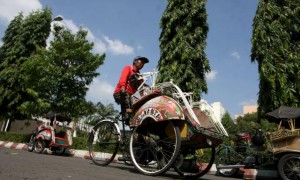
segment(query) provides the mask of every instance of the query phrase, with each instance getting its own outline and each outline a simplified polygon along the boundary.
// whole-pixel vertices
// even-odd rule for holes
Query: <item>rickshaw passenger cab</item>
[[[72,145],[72,134],[74,130],[75,126],[75,125],[74,121],[71,128],[70,126],[71,118],[67,116],[60,114],[55,114],[51,112],[50,112],[46,114],[46,118],[50,119],[51,123],[50,122],[50,127],[46,127],[40,130],[36,136],[35,139],[34,145],[34,149],[37,153],[41,153],[43,152],[45,148],[49,148],[50,150],[55,152],[57,154],[64,154],[65,150]]]

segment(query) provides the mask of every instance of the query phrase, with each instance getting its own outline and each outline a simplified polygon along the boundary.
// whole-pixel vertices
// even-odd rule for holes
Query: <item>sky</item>
[[[160,55],[159,40],[161,30],[159,25],[161,17],[167,6],[167,0],[91,0],[87,1],[73,0],[0,0],[0,38],[2,38],[7,27],[10,22],[21,11],[26,17],[30,12],[47,7],[52,8],[53,18],[60,15],[64,19],[59,24],[68,28],[75,34],[81,26],[88,31],[88,40],[94,43],[93,53],[106,54],[106,58],[104,64],[97,70],[100,74],[92,83],[87,94],[86,99],[93,102],[100,102],[104,104],[115,103],[112,94],[120,76],[121,71],[124,66],[132,64],[132,61],[135,56],[145,56],[151,61],[143,67],[142,72],[153,71],[157,66]],[[252,24],[259,0],[208,0],[206,7],[208,16],[208,20],[209,29],[207,41],[207,46],[205,51],[211,67],[211,72],[207,74],[208,94],[202,94],[202,98],[209,103],[217,102],[221,102],[224,108],[233,116],[243,113],[243,106],[248,105],[257,105],[258,90],[258,63],[252,63],[250,59],[251,49]],[[3,44],[0,39],[0,46]]]

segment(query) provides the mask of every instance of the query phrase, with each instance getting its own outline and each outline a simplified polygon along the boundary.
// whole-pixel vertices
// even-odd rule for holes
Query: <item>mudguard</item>
[[[134,116],[130,122],[130,126],[137,126],[141,124],[142,124],[145,119],[150,118],[157,122],[168,120],[183,120],[185,119],[183,111],[181,107],[175,100],[170,97],[161,95],[161,96],[154,97],[154,98],[148,101],[144,104],[137,110],[135,112]]]
[[[52,136],[51,135],[51,130],[50,129],[46,129],[41,131],[36,135],[35,139],[50,140],[51,140]]]

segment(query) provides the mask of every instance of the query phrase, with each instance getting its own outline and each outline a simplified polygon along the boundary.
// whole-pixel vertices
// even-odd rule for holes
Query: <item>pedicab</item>
[[[222,143],[223,138],[228,135],[220,121],[215,116],[211,106],[204,100],[193,102],[193,93],[185,93],[175,84],[171,81],[158,84],[152,83],[152,86],[140,86],[138,93],[132,96],[132,117],[129,123],[132,130],[129,148],[131,160],[136,169],[143,174],[156,176],[165,172],[172,166],[178,174],[184,177],[196,178],[204,175],[209,171],[214,161],[215,155],[215,148]],[[148,74],[148,76],[155,75],[152,73]]]
[[[103,166],[110,164],[121,150],[118,147],[129,147],[123,155],[129,154],[130,157],[122,157],[127,164],[133,164],[136,169],[143,174],[153,176],[160,175],[173,167],[178,174],[182,176],[194,178],[199,177],[207,173],[213,164],[215,155],[215,147],[222,143],[222,138],[228,135],[221,123],[215,116],[211,107],[205,100],[194,102],[192,93],[183,93],[180,88],[172,82],[168,82],[155,84],[156,71],[153,72],[143,73],[143,82],[139,87],[137,93],[132,96],[132,105],[130,109],[131,113],[129,124],[130,131],[128,141],[126,139],[127,134],[124,128],[124,118],[119,119],[117,115],[114,121],[109,119],[101,120],[92,130],[89,137],[89,148],[90,156],[95,164]],[[119,120],[122,121],[123,133],[121,132],[118,124]],[[152,85],[145,85],[148,78],[153,82],[147,83]],[[129,158],[132,163],[127,163]]]
[[[291,107],[285,106],[280,106],[279,108],[273,111],[266,114],[268,117],[269,121],[274,122],[278,124],[277,131],[267,133],[268,138],[266,139],[270,142],[267,143],[268,150],[273,153],[278,161],[277,167],[280,176],[283,180],[300,179],[300,118],[300,108]]]
[[[34,137],[33,148],[34,151],[38,153],[43,153],[46,147],[47,148],[48,148],[53,152],[58,155],[62,155],[67,151],[65,150],[71,146],[72,146],[73,141],[72,140],[72,135],[75,125],[74,121],[71,127],[70,125],[72,120],[69,116],[67,116],[62,114],[58,114],[51,112],[50,112],[46,114],[46,118],[50,119],[51,123],[50,122],[50,126],[46,126],[42,125]]]

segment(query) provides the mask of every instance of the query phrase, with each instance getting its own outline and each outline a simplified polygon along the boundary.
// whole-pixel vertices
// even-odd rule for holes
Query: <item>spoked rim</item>
[[[43,152],[45,148],[45,142],[43,140],[39,139],[34,143],[34,148],[35,152],[39,153],[43,153]]]
[[[196,178],[200,177],[204,175],[209,171],[213,164],[215,157],[215,149],[216,148],[212,147],[211,148],[199,149],[190,152],[194,152],[183,155],[180,155],[177,160],[179,162],[175,162],[174,167],[175,171],[180,175],[184,177]],[[207,156],[208,152],[210,155],[209,159],[204,159],[205,155]]]
[[[135,127],[131,135],[130,142],[130,154],[133,164],[138,171],[146,175],[154,176],[159,175],[167,171],[173,164],[179,152],[181,142],[179,128],[171,123],[171,121],[165,121],[167,122],[151,123],[153,124],[142,125]]]
[[[217,152],[216,166],[229,165],[234,165],[238,164],[238,158],[230,152],[225,152],[228,150],[225,148],[222,149]],[[223,169],[217,168],[217,172],[221,175],[227,177],[233,176],[237,174],[239,170],[239,168],[225,168]]]
[[[107,165],[113,161],[116,155],[119,145],[120,135],[117,130],[114,123],[110,121],[102,121],[96,125],[91,132],[89,138],[89,154],[92,161],[97,165],[103,166]]]
[[[282,179],[287,180],[300,180],[300,154],[285,154],[279,161],[278,166],[278,170],[280,175]]]

